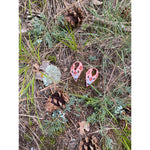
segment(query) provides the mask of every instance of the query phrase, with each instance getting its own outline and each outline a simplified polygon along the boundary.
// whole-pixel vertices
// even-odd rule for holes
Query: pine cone
[[[80,141],[79,145],[78,150],[100,150],[102,149],[98,146],[97,145],[98,140],[97,139],[96,137],[92,136],[93,137],[88,138],[90,137],[85,137],[85,138],[81,140],[83,141]]]
[[[57,91],[51,95],[47,101],[46,105],[45,106],[45,110],[48,112],[52,112],[57,109],[60,108],[62,109],[65,108],[65,104],[69,102],[69,97],[63,90],[59,90]]]
[[[65,20],[68,26],[69,25],[72,29],[77,27],[81,25],[84,17],[83,12],[80,8],[76,8],[75,6],[74,11],[70,10],[67,11],[66,15]]]

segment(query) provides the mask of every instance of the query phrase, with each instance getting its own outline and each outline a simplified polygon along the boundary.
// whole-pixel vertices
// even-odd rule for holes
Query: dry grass
[[[98,147],[104,150],[107,149],[131,149],[131,144],[131,97],[131,35],[130,31],[131,23],[131,5],[129,0],[122,0],[108,1],[104,0],[102,5],[97,6],[86,0],[81,0],[77,1],[73,0],[64,1],[48,0],[37,1],[27,0],[23,1],[19,0],[20,32],[19,51],[19,91],[20,95],[19,106],[19,147],[21,150],[34,148],[43,150],[50,149],[67,149],[72,150],[77,148],[80,142],[83,137],[78,133],[79,122],[86,120],[90,122],[90,131],[86,132],[86,136],[95,136],[98,140]],[[45,87],[42,81],[35,80],[34,64],[38,62],[39,66],[44,59],[60,68],[62,75],[60,83],[55,84]],[[79,7],[83,10],[85,16],[82,25],[72,32],[60,32],[57,27],[59,27],[60,17],[65,15],[66,10],[73,9],[74,6]],[[65,110],[61,110],[62,114],[56,111],[52,115],[45,112],[44,106],[52,92],[58,88],[63,89],[70,97],[70,101]],[[70,74],[70,67],[77,59],[83,63],[84,69],[77,83],[75,83]],[[85,75],[87,70],[92,67],[96,67],[99,71],[99,77],[92,86],[86,88],[85,83]],[[65,112],[65,122],[63,122],[61,115]],[[77,46],[77,51],[72,47]],[[72,46],[69,48],[66,42]],[[39,19],[35,22],[35,18]],[[51,37],[47,38],[48,34]],[[46,38],[48,39],[46,43]]]

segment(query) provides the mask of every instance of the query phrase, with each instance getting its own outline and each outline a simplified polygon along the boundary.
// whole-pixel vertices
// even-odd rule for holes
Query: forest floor
[[[39,1],[27,0],[19,0],[19,78],[19,149],[22,150],[131,150],[131,4],[130,0],[105,0],[101,1],[95,0],[87,1],[89,0],[43,0]],[[75,61],[80,61],[83,65],[83,70],[76,83],[70,72],[71,67]],[[90,85],[86,88],[86,72],[91,68],[96,68],[98,71],[98,78]],[[96,75],[96,71],[92,71],[92,76]],[[69,25],[69,19],[74,28]],[[54,78],[50,77],[49,74],[54,75]],[[52,67],[48,73],[47,69]]]

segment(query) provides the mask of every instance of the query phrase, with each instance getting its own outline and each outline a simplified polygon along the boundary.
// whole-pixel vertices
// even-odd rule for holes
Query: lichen
[[[50,84],[59,82],[61,77],[61,73],[59,69],[55,66],[54,65],[50,65],[46,67],[45,72],[45,76],[43,76],[43,81],[45,86],[49,86]]]

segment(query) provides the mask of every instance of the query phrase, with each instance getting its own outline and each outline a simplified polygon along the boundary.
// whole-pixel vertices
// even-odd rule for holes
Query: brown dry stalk
[[[105,24],[109,26],[114,26],[115,27],[118,23],[119,22],[114,22],[106,20],[102,18],[95,17],[94,19],[102,23],[103,24]],[[131,32],[131,28],[129,27],[124,27],[123,23],[121,23],[121,26],[119,27],[121,27],[123,31],[127,32]]]
[[[36,118],[32,118],[37,124],[38,125],[40,126],[39,123]],[[29,112],[24,108],[21,106],[21,109],[25,111],[27,113]]]
[[[60,83],[55,83],[57,84],[52,84],[46,87],[45,88],[40,90],[40,92],[50,89],[52,88],[50,87],[57,86],[55,85]],[[69,78],[62,80],[62,82],[72,78],[73,77],[69,77]]]
[[[33,97],[33,99],[47,99],[47,97]],[[23,98],[19,100],[19,103],[23,101],[26,101],[27,99],[28,98]]]
[[[37,141],[33,135],[31,134],[35,143],[36,143],[38,150],[41,150],[39,145]]]
[[[124,71],[122,72],[110,83],[109,87],[111,87],[116,80],[122,75],[124,74]],[[106,93],[108,90],[109,89],[106,89]],[[128,70],[127,72],[129,72]]]
[[[116,67],[116,64],[115,64],[111,74],[110,77],[110,78],[106,86],[106,90],[108,90],[110,81],[111,81],[112,77]]]
[[[36,137],[38,139],[45,149],[46,150],[48,149],[44,146],[44,144],[43,143],[36,134],[36,133],[32,131],[29,127],[24,127],[26,126],[21,123],[21,122],[19,123],[25,130],[27,128],[30,134],[33,138],[33,139],[35,142],[38,148],[38,150],[41,150],[37,141],[35,138]]]
[[[33,136],[33,138],[36,144],[36,143],[39,150],[41,150],[36,139],[35,139],[35,136],[40,142],[44,146],[45,150],[47,150],[47,149],[43,143],[39,138],[36,133],[29,128],[30,131],[32,131],[30,133]],[[32,133],[31,133],[32,132]]]
[[[76,125],[70,117],[69,119],[75,127],[77,129],[78,129]]]
[[[41,119],[41,120],[45,118],[40,118],[36,116],[34,116],[23,114],[19,114],[19,116],[29,117],[34,118]]]

